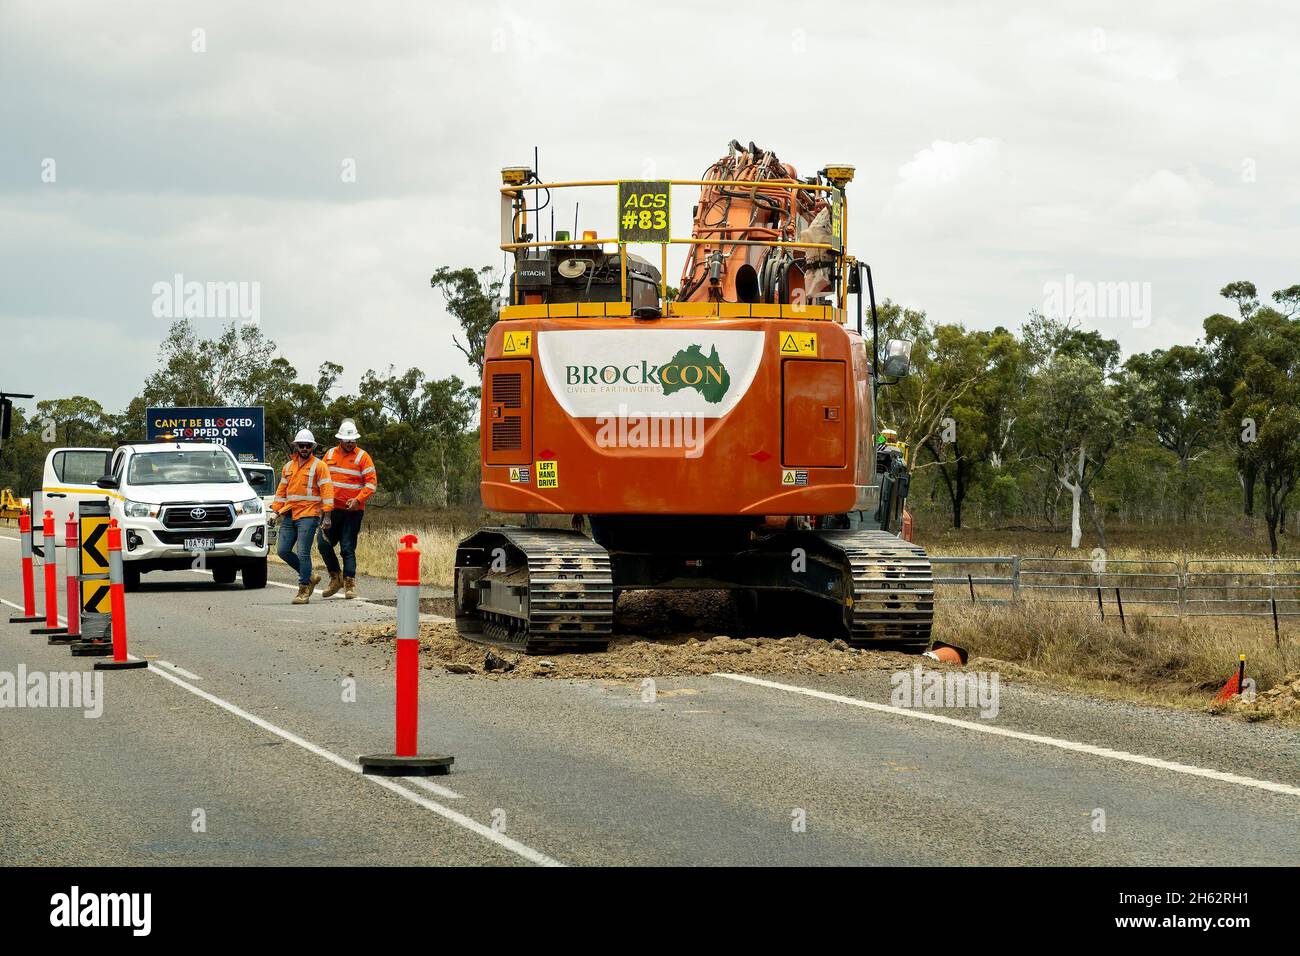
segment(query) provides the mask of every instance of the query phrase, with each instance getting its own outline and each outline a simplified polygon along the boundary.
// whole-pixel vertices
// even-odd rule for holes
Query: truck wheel
[[[258,559],[244,563],[242,570],[242,581],[245,589],[261,589],[265,587],[267,582],[267,559]]]
[[[214,566],[212,573],[213,577],[215,583],[224,585],[234,583],[239,569],[236,564],[223,564]]]
[[[125,592],[135,592],[139,590],[141,581],[141,572],[139,568],[128,562],[123,562],[123,588]]]

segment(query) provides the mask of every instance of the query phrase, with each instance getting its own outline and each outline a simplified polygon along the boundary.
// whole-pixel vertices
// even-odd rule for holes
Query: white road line
[[[147,672],[164,679],[227,711],[252,723],[256,726],[369,781],[437,814],[445,819],[481,836],[528,861],[541,866],[560,867],[564,864],[451,808],[418,794],[389,778],[363,774],[359,765],[306,740],[199,688],[164,670],[150,666]],[[419,778],[412,778],[408,781],[448,799],[462,799],[461,795],[452,790]],[[2,603],[21,610],[20,606],[1,598]]]
[[[394,608],[359,598],[349,601],[345,598],[342,600],[353,606],[363,606],[387,612],[394,612]],[[453,622],[454,618],[431,614],[421,613],[419,619],[423,621],[446,622]],[[268,580],[266,585],[297,591],[298,585],[289,584]],[[191,573],[202,574],[209,574],[210,572],[197,569],[190,569]],[[323,603],[326,599],[321,597],[317,603]],[[335,603],[332,599],[329,603]]]
[[[462,795],[449,788],[437,784],[426,778],[420,777],[406,777],[403,782],[419,786],[431,792],[448,799],[463,799]]]
[[[168,681],[225,710],[348,771],[362,776],[364,780],[388,790],[450,821],[483,837],[528,861],[543,866],[563,866],[560,862],[461,813],[416,793],[389,778],[362,774],[360,766],[246,711],[239,707],[198,688],[163,670],[150,667],[149,672]]]
[[[4,599],[0,598],[0,603],[12,608],[21,612],[25,610],[23,606]],[[67,626],[67,618],[63,615],[57,615],[56,619],[59,624]],[[38,613],[42,614],[43,620],[48,620],[44,616],[43,604],[37,608]]]
[[[981,733],[1037,743],[1061,749],[1175,772],[1261,790],[1300,797],[1300,786],[1257,779],[1240,775],[1093,745],[1014,730],[923,711],[896,707],[799,686],[779,683],[741,674],[716,673],[712,676],[904,717],[952,726]]]
[[[191,680],[202,680],[199,676],[175,665],[170,662],[159,659],[155,659],[153,663],[164,667],[181,676]]]

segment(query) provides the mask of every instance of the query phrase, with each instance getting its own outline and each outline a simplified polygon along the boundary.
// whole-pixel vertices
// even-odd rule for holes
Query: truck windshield
[[[235,483],[244,481],[244,476],[228,453],[216,450],[184,451],[180,450],[137,454],[132,458],[128,474],[128,484],[139,485],[221,483]]]

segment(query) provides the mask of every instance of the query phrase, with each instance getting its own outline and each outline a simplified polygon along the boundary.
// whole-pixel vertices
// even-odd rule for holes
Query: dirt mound
[[[700,675],[723,671],[741,673],[829,674],[852,671],[905,669],[917,663],[918,657],[898,653],[854,650],[842,641],[830,642],[800,635],[786,638],[734,638],[702,632],[648,640],[638,636],[615,636],[606,652],[535,656],[475,644],[460,637],[451,622],[430,622],[422,625],[420,635],[423,666],[453,673],[474,674],[493,679],[506,678],[632,679],[644,677]],[[394,625],[368,625],[356,632],[359,640],[370,645],[395,639]]]
[[[1234,714],[1250,720],[1282,720],[1289,723],[1300,723],[1300,671],[1289,673],[1267,691],[1257,694],[1255,701],[1245,701],[1235,697],[1215,708],[1221,712]]]
[[[421,650],[426,667],[455,673],[480,675],[492,679],[504,678],[635,679],[645,677],[701,675],[723,671],[741,673],[830,674],[850,671],[907,669],[919,661],[916,656],[890,652],[856,650],[841,642],[803,636],[731,638],[728,634],[742,633],[735,603],[726,591],[667,592],[634,590],[621,596],[616,611],[614,636],[606,652],[536,656],[479,645],[460,638],[452,622],[424,622],[421,627]],[[379,643],[396,637],[392,624],[367,625],[353,633],[364,643]],[[423,607],[425,612],[451,614],[451,608]]]

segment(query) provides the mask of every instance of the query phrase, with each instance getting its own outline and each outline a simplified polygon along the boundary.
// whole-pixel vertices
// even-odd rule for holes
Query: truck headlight
[[[236,515],[257,514],[262,513],[263,507],[260,498],[255,497],[244,501],[236,502],[234,507]]]
[[[126,517],[139,518],[150,517],[152,506],[147,503],[128,500],[124,500],[124,513]]]

